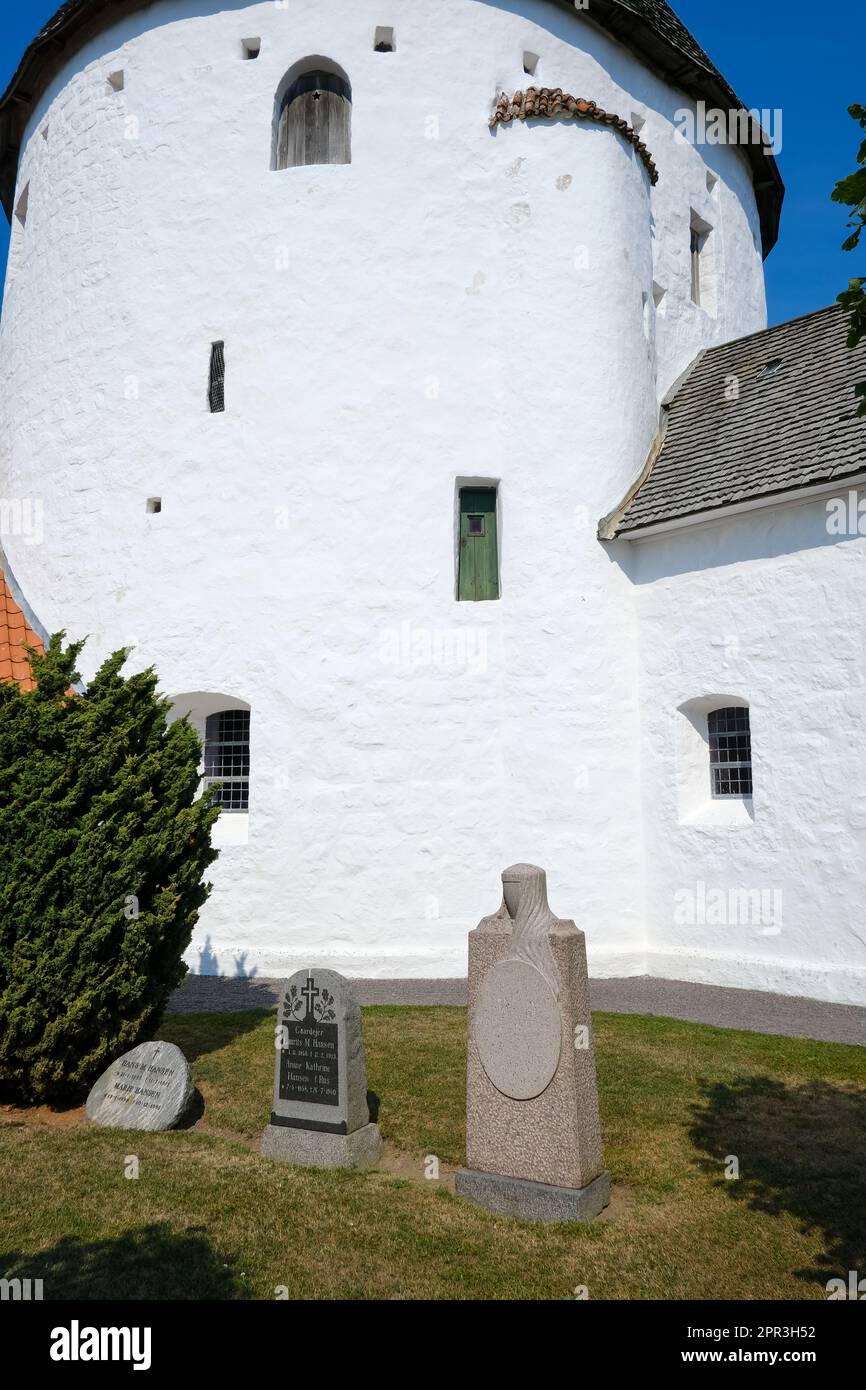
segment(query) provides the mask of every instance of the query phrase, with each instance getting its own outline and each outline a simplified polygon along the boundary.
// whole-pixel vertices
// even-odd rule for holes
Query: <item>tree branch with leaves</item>
[[[843,250],[850,251],[857,249],[866,223],[866,138],[860,145],[857,157],[858,168],[851,174],[836,183],[832,195],[834,201],[852,210],[852,218],[848,225],[851,232],[842,244]],[[866,336],[866,276],[850,279],[848,289],[837,296],[837,300],[849,314],[848,347],[854,349]],[[853,104],[847,110],[866,132],[866,104]],[[866,382],[860,382],[854,391],[860,402],[857,412],[858,416],[866,416]]]

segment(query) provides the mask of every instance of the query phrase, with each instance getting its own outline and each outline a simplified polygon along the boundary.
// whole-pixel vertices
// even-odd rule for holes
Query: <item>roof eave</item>
[[[595,22],[629,48],[638,48],[642,56],[657,67],[659,74],[691,96],[708,97],[721,109],[748,110],[720,73],[699,63],[671,40],[660,35],[640,16],[617,0],[592,0],[591,12],[579,11],[581,17]],[[763,258],[767,257],[778,239],[782,203],[785,191],[783,181],[775,159],[762,144],[740,146],[751,167],[760,221]],[[573,0],[557,0],[558,4],[574,11]]]
[[[104,28],[101,16],[109,8],[117,13],[146,7],[152,0],[69,0],[26,48],[20,63],[0,101],[0,203],[11,222],[20,146],[34,104],[61,63],[82,43],[88,32]],[[684,52],[672,39],[661,35],[622,0],[592,0],[592,21],[654,67],[668,80],[691,95],[706,97],[726,108],[745,109],[721,75]],[[760,220],[763,255],[767,256],[777,240],[784,187],[775,159],[760,144],[742,147],[751,166]],[[584,21],[590,18],[585,10],[575,10],[573,0],[553,0],[558,5]]]
[[[741,500],[737,502],[665,519],[654,523],[625,530],[616,530],[601,539],[623,541],[634,543],[676,531],[708,525],[718,521],[777,506],[800,502],[836,492],[841,487],[851,488],[866,483],[866,470],[861,468],[848,474],[842,473],[830,478],[779,491]]]

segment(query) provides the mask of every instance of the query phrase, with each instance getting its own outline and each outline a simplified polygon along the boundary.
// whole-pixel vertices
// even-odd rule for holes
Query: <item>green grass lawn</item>
[[[46,1297],[276,1298],[283,1289],[290,1298],[570,1298],[583,1285],[591,1298],[826,1298],[825,1281],[866,1267],[866,1049],[757,1035],[646,1017],[594,1016],[606,1158],[614,1183],[614,1202],[605,1218],[588,1227],[534,1226],[477,1210],[453,1196],[444,1179],[464,1155],[465,1011],[455,1007],[364,1009],[369,1086],[381,1097],[380,1121],[392,1171],[357,1173],[297,1169],[259,1157],[255,1146],[270,1112],[275,1014],[167,1016],[159,1033],[185,1050],[206,1106],[195,1127],[154,1135],[91,1128],[77,1112],[58,1117],[0,1110],[0,1275],[43,1278]],[[424,1179],[427,1155],[439,1157],[443,1181]],[[724,1177],[729,1155],[739,1159],[739,1179]],[[139,1159],[139,1178],[125,1177],[128,1156]]]

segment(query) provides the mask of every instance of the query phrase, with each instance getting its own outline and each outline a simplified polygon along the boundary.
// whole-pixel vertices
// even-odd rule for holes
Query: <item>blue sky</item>
[[[770,323],[777,323],[830,303],[853,275],[866,274],[866,253],[843,253],[839,248],[845,234],[845,211],[829,201],[834,181],[853,170],[860,131],[846,111],[854,101],[866,102],[863,56],[864,0],[838,0],[818,8],[812,0],[723,0],[673,0],[675,9],[747,105],[782,112],[782,148],[779,161],[787,189],[779,242],[766,264]],[[0,87],[5,87],[27,43],[59,5],[60,0],[15,0],[0,11]],[[0,267],[5,266],[9,226],[0,214]]]

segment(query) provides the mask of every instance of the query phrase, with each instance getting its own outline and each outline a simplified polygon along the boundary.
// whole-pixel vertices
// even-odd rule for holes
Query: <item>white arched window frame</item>
[[[748,826],[754,821],[752,766],[752,718],[748,700],[740,696],[722,693],[698,696],[678,706],[676,732],[676,765],[678,821],[686,825]]]
[[[202,759],[200,765],[200,793],[206,796],[209,786],[221,781],[223,787],[215,795],[221,806],[221,813],[212,831],[214,847],[223,848],[247,843],[250,799],[250,738],[251,708],[249,702],[227,693],[197,691],[173,696],[169,719],[187,718],[202,742]]]
[[[271,168],[277,170],[314,165],[351,163],[352,90],[347,74],[329,58],[311,56],[292,66],[278,88],[275,100]]]

